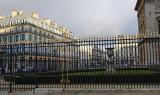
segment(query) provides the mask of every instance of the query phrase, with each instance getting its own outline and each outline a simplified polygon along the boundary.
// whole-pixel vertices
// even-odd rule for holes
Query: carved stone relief
[[[153,4],[155,3],[155,0],[150,0],[150,3]]]
[[[160,1],[158,0],[156,3],[156,10],[160,10]]]

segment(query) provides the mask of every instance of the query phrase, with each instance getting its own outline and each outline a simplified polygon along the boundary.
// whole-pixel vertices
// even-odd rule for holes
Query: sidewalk
[[[133,92],[118,91],[66,91],[62,92],[64,91],[61,92],[57,91],[52,93],[46,94],[33,94],[33,92],[15,92],[11,93],[5,92],[0,92],[0,95],[160,95],[160,91],[137,91],[135,92],[131,91]]]

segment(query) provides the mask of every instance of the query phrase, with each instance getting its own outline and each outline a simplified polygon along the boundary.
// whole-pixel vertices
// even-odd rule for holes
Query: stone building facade
[[[148,33],[146,34],[155,33],[160,33],[160,0],[137,0],[137,3],[135,9],[137,12],[138,22],[139,34],[144,34]]]
[[[160,34],[160,0],[137,0],[137,3],[135,9],[137,12],[138,21],[138,25],[139,31],[138,30],[139,35],[151,35],[147,37],[143,37],[142,36],[143,40],[141,39],[140,43],[138,44],[139,56],[139,64],[144,65],[159,65],[160,61],[159,62],[160,57],[160,53],[158,47],[159,49],[160,43],[159,39],[155,38],[160,35],[156,35],[159,34]]]
[[[8,51],[7,49],[10,44],[14,45],[12,47],[13,60],[15,61],[13,61],[16,66],[14,67],[17,69],[19,69],[27,67],[34,67],[35,65],[35,61],[36,55],[35,57],[36,49],[34,44],[32,44],[32,47],[29,46],[30,42],[40,42],[51,43],[55,43],[59,41],[68,41],[68,42],[72,41],[76,41],[76,38],[71,31],[70,31],[63,26],[57,27],[57,25],[55,22],[51,22],[49,18],[44,19],[40,19],[38,16],[38,13],[31,13],[30,15],[26,13],[21,10],[18,11],[13,9],[12,14],[10,17],[7,17],[0,15],[0,40],[1,44],[5,44],[6,45],[5,49],[6,53],[10,54],[9,53],[9,49]],[[37,57],[38,63],[38,67],[43,68],[49,69],[49,68],[53,67],[52,61],[55,60],[55,56],[60,55],[62,58],[64,55],[63,51],[59,52],[59,50],[55,48],[51,48],[47,45],[48,46],[43,46],[39,45],[37,46],[38,52],[37,50],[38,55],[38,59]],[[7,73],[9,66],[9,61],[7,61],[7,57],[5,58],[4,59],[3,66],[6,70]],[[26,44],[24,46],[21,44],[22,42]],[[29,48],[24,48],[24,47],[28,47]],[[50,44],[50,45],[54,46],[51,44]]]

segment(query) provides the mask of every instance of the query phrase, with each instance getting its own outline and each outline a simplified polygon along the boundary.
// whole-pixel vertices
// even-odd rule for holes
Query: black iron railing
[[[38,87],[43,88],[98,88],[148,88],[159,87],[160,83],[160,49],[159,51],[160,43],[160,39],[159,35],[136,35],[132,36],[105,37],[96,37],[80,39],[76,41],[70,42],[33,42],[35,41],[16,43],[1,43],[1,48],[0,50],[4,52],[0,55],[1,62],[0,66],[1,70],[0,91],[11,91],[27,90],[31,90]]]

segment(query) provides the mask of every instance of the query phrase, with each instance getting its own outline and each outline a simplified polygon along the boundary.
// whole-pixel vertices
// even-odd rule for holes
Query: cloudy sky
[[[108,35],[127,34],[131,34],[138,33],[138,29],[136,11],[134,11],[134,8],[137,0],[0,0],[0,14],[6,16],[11,16],[11,12],[13,9],[17,10],[21,9],[24,11],[29,14],[32,12],[38,12],[40,18],[50,18],[52,22],[57,22],[58,26],[65,26],[65,27],[70,29],[77,37],[88,36],[97,36]]]

